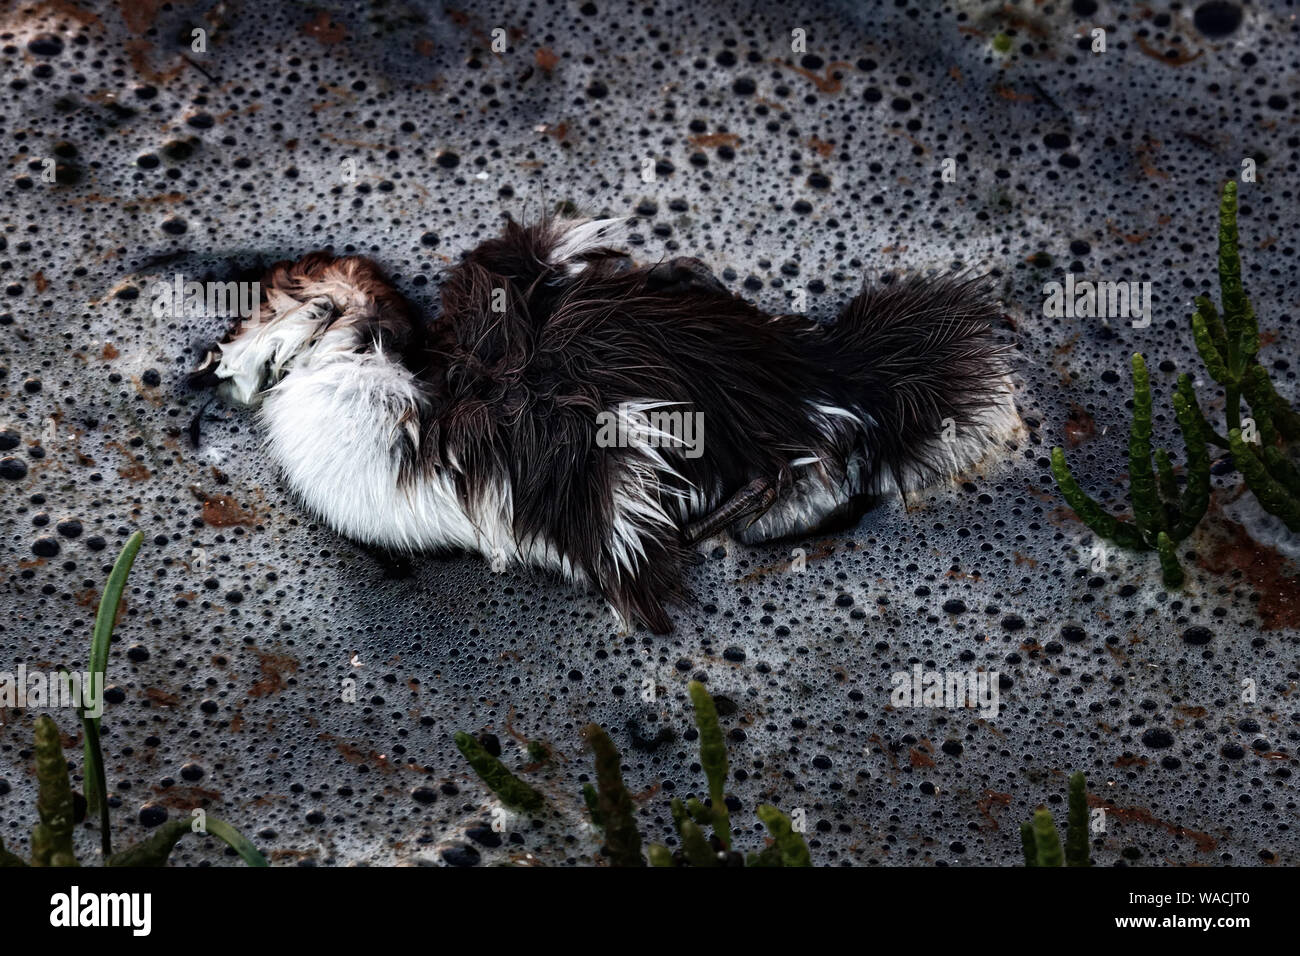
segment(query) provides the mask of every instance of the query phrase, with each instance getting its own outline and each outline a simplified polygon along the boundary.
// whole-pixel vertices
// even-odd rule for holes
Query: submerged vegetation
[[[251,866],[267,866],[265,858],[244,836],[226,822],[211,817],[173,819],[159,826],[149,837],[115,854],[112,849],[104,766],[100,742],[100,715],[88,713],[87,703],[101,701],[107,661],[121,596],[143,537],[138,530],[126,543],[116,561],[102,595],[93,626],[87,685],[75,692],[84,740],[85,809],[99,815],[103,863],[108,866],[164,866],[178,841],[188,832],[208,833],[226,842]],[[31,837],[31,866],[78,866],[74,845],[74,831],[82,816],[71,783],[58,726],[49,715],[40,715],[35,722],[35,757],[38,785],[37,810],[39,818]],[[0,840],[0,867],[23,867],[29,863],[5,848]],[[66,669],[60,669],[71,688]]]
[[[1300,532],[1300,471],[1287,453],[1287,443],[1300,439],[1300,415],[1277,394],[1266,370],[1258,361],[1260,342],[1257,320],[1242,284],[1237,222],[1237,183],[1226,183],[1220,203],[1217,257],[1222,314],[1206,296],[1197,297],[1190,324],[1193,338],[1208,375],[1225,391],[1226,436],[1217,432],[1203,416],[1189,374],[1181,375],[1171,401],[1186,450],[1185,485],[1180,492],[1170,455],[1161,448],[1152,453],[1152,398],[1146,365],[1141,354],[1132,355],[1133,413],[1129,443],[1129,479],[1133,521],[1120,521],[1082,490],[1069,469],[1062,447],[1053,448],[1050,467],[1062,494],[1077,516],[1099,537],[1131,551],[1157,551],[1166,587],[1179,587],[1185,579],[1175,549],[1194,530],[1208,509],[1210,481],[1209,444],[1231,453],[1232,462],[1263,509],[1281,519],[1291,532]],[[1249,405],[1251,416],[1241,415],[1243,398]]]
[[[708,782],[709,801],[672,799],[671,814],[681,845],[676,851],[653,843],[643,852],[644,840],[635,819],[635,804],[622,779],[621,756],[607,732],[597,724],[589,724],[583,733],[595,759],[595,785],[585,784],[582,794],[593,824],[603,831],[606,852],[612,865],[626,867],[651,866],[811,866],[811,855],[804,839],[787,816],[771,805],[760,805],[755,812],[769,832],[772,841],[762,849],[743,855],[733,848],[730,818],[724,795],[728,764],[724,737],[719,724],[714,700],[702,683],[693,681],[688,685],[700,741],[700,761]],[[481,779],[509,807],[536,812],[545,802],[539,793],[519,779],[467,733],[455,734],[456,744]]]
[[[1022,823],[1020,828],[1025,866],[1091,866],[1085,776],[1081,771],[1070,776],[1066,840],[1063,848],[1051,812],[1045,806],[1037,809],[1031,821]]]

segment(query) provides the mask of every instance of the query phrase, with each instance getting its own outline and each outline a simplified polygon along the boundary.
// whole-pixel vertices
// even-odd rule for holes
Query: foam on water
[[[1041,802],[1059,808],[1074,769],[1113,810],[1093,857],[1105,864],[1295,862],[1296,570],[1244,541],[1214,512],[1186,547],[1187,588],[1165,592],[1153,557],[1113,552],[1094,570],[1092,538],[1054,492],[1047,451],[1072,434],[1071,464],[1087,489],[1116,503],[1125,496],[1130,353],[1142,350],[1152,368],[1158,438],[1181,455],[1168,398],[1179,370],[1199,370],[1187,326],[1190,298],[1214,284],[1216,191],[1254,157],[1260,176],[1240,194],[1244,265],[1274,382],[1295,400],[1297,269],[1297,26],[1285,2],[1250,4],[1236,26],[1186,5],[1137,17],[1124,4],[836,3],[805,13],[782,3],[537,3],[383,4],[327,14],[288,3],[167,5],[157,16],[22,2],[1,15],[4,229],[0,236],[0,359],[7,488],[0,502],[0,665],[83,666],[98,589],[130,531],[145,531],[110,664],[104,747],[119,844],[197,805],[237,825],[279,863],[593,861],[598,851],[579,794],[592,769],[578,730],[592,720],[611,730],[648,837],[670,839],[669,799],[704,790],[685,683],[698,677],[722,698],[736,825],[761,830],[752,808],[763,801],[806,812],[815,862],[967,865],[1019,859],[1018,824]],[[150,289],[175,274],[209,279],[323,247],[375,256],[419,307],[435,310],[440,270],[501,225],[560,202],[600,215],[632,215],[639,258],[697,255],[731,288],[776,311],[804,288],[813,315],[831,317],[865,277],[952,267],[993,272],[1001,286],[1028,439],[982,473],[873,512],[851,532],[775,548],[710,543],[670,637],[619,632],[600,601],[557,582],[459,557],[419,559],[405,578],[311,520],[263,461],[253,418],[185,391],[183,378],[223,326],[219,317],[155,318]],[[515,816],[501,835],[484,823],[495,803],[453,748],[454,730],[497,734],[509,767],[528,765],[523,740],[545,739],[557,760],[525,774],[558,810],[541,823]],[[1153,282],[1153,324],[1043,317],[1043,286],[1064,275]],[[991,720],[970,711],[890,706],[891,674],[923,669],[998,672],[1002,711]],[[34,818],[30,713],[0,710],[0,837],[22,849]],[[1296,550],[1230,503],[1236,476],[1216,476],[1216,502],[1263,543]],[[233,861],[198,841],[180,844],[177,861]],[[1107,28],[1108,52],[1091,53],[1091,27]],[[1223,399],[1201,380],[1201,401],[1216,415]],[[190,50],[193,28],[207,29],[207,53]],[[807,54],[790,52],[793,29],[806,30]],[[43,159],[57,160],[58,181],[42,182]],[[357,681],[356,703],[339,702],[347,679]]]

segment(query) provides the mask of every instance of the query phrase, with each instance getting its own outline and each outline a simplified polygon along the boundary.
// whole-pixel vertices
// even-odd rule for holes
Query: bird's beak
[[[196,390],[209,389],[218,385],[221,380],[217,373],[221,358],[221,351],[219,346],[213,344],[207,351],[201,363],[189,373],[187,381],[190,388]]]

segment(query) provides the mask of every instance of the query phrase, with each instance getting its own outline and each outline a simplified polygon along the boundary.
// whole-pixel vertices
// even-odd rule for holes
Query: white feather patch
[[[578,260],[579,256],[594,249],[626,243],[628,228],[626,217],[593,220],[573,220],[561,225],[563,231],[551,254],[551,265],[567,265],[568,274],[575,274],[585,268],[586,263]]]

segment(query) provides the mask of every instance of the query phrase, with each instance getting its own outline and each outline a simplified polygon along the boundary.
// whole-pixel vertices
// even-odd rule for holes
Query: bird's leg
[[[675,293],[691,291],[701,291],[730,296],[730,291],[716,278],[708,267],[696,257],[677,257],[657,264],[649,269],[647,275],[647,288],[652,291]]]
[[[695,543],[711,536],[747,517],[751,525],[772,507],[778,496],[777,487],[769,478],[758,478],[743,487],[712,512],[683,528],[683,537],[687,543]]]
[[[188,434],[195,449],[199,448],[201,435],[202,422],[208,410],[216,399],[209,398],[201,404],[199,408],[192,417],[188,427]]]

